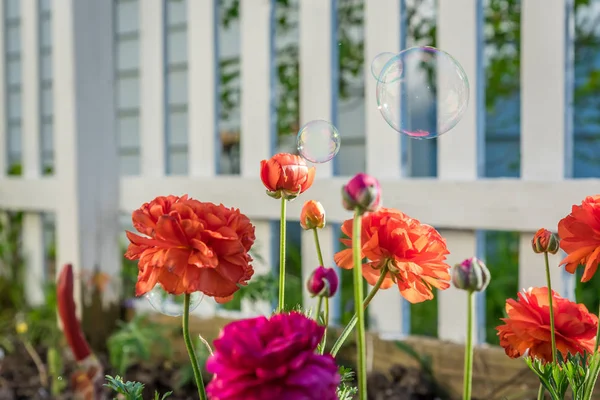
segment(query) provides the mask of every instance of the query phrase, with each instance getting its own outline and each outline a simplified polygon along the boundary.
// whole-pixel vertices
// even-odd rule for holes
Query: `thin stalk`
[[[335,357],[341,348],[343,344],[352,331],[355,326],[357,322],[357,315],[355,314],[346,326],[336,341],[333,346],[330,354]],[[369,304],[376,294],[380,288],[388,273],[388,267],[383,267],[379,278],[375,285],[365,299],[363,303],[363,308],[366,309]]]
[[[327,338],[327,333],[329,322],[329,298],[325,296],[324,301],[325,306],[324,313],[324,322],[325,330],[321,344],[321,354],[323,354],[325,349]]]
[[[279,282],[278,310],[278,312],[282,312],[284,310],[285,284],[285,276],[286,268],[285,270],[286,252],[286,199],[282,196],[281,201],[280,228],[280,247],[279,251],[280,255]]]
[[[600,345],[600,324],[599,322],[597,330],[596,339],[594,350],[594,352],[598,352],[598,349]],[[600,308],[598,313],[599,319],[600,317]]]
[[[543,384],[540,383],[539,389],[538,391],[537,400],[544,400],[544,394],[545,390]]]
[[[557,352],[555,334],[555,328],[553,308],[553,301],[551,281],[548,253],[544,252],[545,263],[548,292],[549,309],[550,317],[551,340],[552,350],[552,362],[556,362],[557,358]]]
[[[362,303],[364,295],[363,290],[362,264],[361,249],[361,224],[362,220],[360,210],[356,209],[354,217],[352,242],[354,267],[353,265],[353,277],[355,312],[357,319],[357,368],[358,400],[367,400],[367,384],[366,345],[365,318],[364,309]]]
[[[470,290],[467,293],[467,332],[465,350],[464,373],[463,396],[463,400],[471,400],[472,384],[473,354],[473,325],[474,303],[474,292]]]
[[[200,368],[190,336],[189,329],[190,294],[186,293],[184,299],[183,329],[183,334],[184,340],[186,347],[190,360],[192,367],[194,376],[198,391],[199,397],[202,400],[207,400],[204,384]]]
[[[318,296],[318,299],[316,312],[315,319],[317,323],[320,323],[320,318],[322,306],[323,298],[323,296]]]
[[[314,239],[317,253],[318,259],[319,262],[321,266],[325,266],[324,263],[321,248],[318,236],[318,233],[316,228],[313,228]]]

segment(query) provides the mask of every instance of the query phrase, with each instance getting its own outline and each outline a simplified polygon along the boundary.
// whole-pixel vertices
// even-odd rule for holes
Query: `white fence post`
[[[481,87],[483,76],[481,54],[482,47],[481,38],[482,32],[480,28],[482,15],[481,11],[482,7],[481,0],[458,0],[451,2],[438,2],[438,22],[437,31],[438,47],[451,55],[461,64],[469,79],[470,87],[470,98],[469,107],[462,120],[453,130],[438,138],[438,178],[444,180],[477,180],[480,175],[483,159],[484,132],[482,119],[484,99]],[[440,339],[463,342],[466,336],[466,292],[451,287],[447,290],[438,292],[438,334]],[[446,238],[450,254],[447,261],[451,266],[469,257],[478,256],[478,240],[476,232],[468,231],[442,230],[442,235]],[[443,98],[444,93],[437,93],[437,99]],[[473,328],[477,332],[477,317]],[[444,89],[442,84],[437,90]]]
[[[392,180],[400,179],[404,173],[401,169],[402,149],[401,135],[388,126],[377,107],[376,98],[376,91],[377,81],[373,76],[371,70],[371,63],[378,54],[385,52],[400,53],[404,39],[402,35],[402,11],[401,2],[397,0],[384,0],[377,2],[365,2],[365,52],[364,73],[365,77],[366,127],[365,139],[366,143],[366,171],[379,179]],[[409,327],[403,323],[411,315],[403,315],[403,311],[407,309],[406,302],[399,294],[397,286],[377,293],[368,309],[370,328],[387,337],[399,337],[406,333]]]
[[[0,90],[2,94],[0,97],[0,164],[0,180],[6,176],[8,165],[8,138],[6,112],[7,93],[6,88],[6,49],[5,44],[6,40],[0,40],[0,55],[2,58],[2,62],[0,62]],[[6,31],[5,0],[0,0],[0,32],[2,33],[2,37],[5,37]]]
[[[216,177],[217,170],[216,166],[219,159],[220,152],[218,136],[218,95],[217,90],[218,86],[217,29],[218,16],[216,12],[218,6],[215,0],[195,1],[187,0],[188,34],[187,46],[188,56],[188,152],[189,176]]]
[[[521,29],[521,178],[527,181],[559,181],[571,177],[573,136],[571,127],[572,121],[571,104],[567,101],[573,88],[571,78],[573,63],[568,50],[573,46],[572,37],[566,35],[568,21],[572,21],[571,1],[542,2],[538,1],[524,1],[522,6]],[[519,254],[519,289],[535,286],[546,286],[544,259],[541,255],[533,253],[530,245],[534,232],[523,232],[520,237]],[[560,253],[550,257],[551,277],[554,283],[552,288],[564,296],[568,296],[572,289],[564,278],[564,268],[557,265],[565,255]],[[539,226],[556,232],[558,220],[554,226]],[[570,208],[564,208],[564,216],[570,212]],[[532,204],[532,214],[536,206]]]
[[[140,2],[140,30],[139,34],[140,46],[140,131],[141,175],[147,177],[163,177],[166,172],[167,155],[165,130],[166,124],[165,90],[166,86],[165,77],[165,2],[161,0],[145,0]]]
[[[21,8],[22,66],[22,123],[23,175],[25,179],[35,179],[41,177],[41,124],[40,101],[40,53],[39,2],[35,0],[22,0],[20,4]],[[26,280],[25,287],[27,300],[35,306],[44,302],[43,283],[45,275],[45,249],[43,237],[43,221],[41,213],[29,212],[24,215],[23,226],[23,250],[26,268]]]
[[[246,0],[240,3],[240,24],[241,46],[240,66],[241,70],[241,130],[240,139],[241,143],[240,164],[242,177],[255,178],[257,187],[262,187],[260,180],[260,160],[269,159],[273,154],[275,139],[274,113],[272,71],[273,55],[272,43],[274,32],[272,17],[274,2],[270,0]],[[272,229],[270,221],[253,220],[256,230],[256,248],[262,260],[254,260],[255,276],[270,272],[272,264]],[[270,314],[272,310],[271,304],[263,303],[256,304],[243,303],[243,311]],[[269,199],[265,193],[263,201],[273,203],[273,207],[277,207],[277,200]],[[243,205],[240,210],[244,212]]]
[[[59,268],[66,263],[73,263],[76,272],[97,269],[117,279],[122,264],[118,244],[119,221],[118,217],[119,183],[117,149],[115,133],[114,56],[113,1],[79,0],[61,0],[53,3],[53,22],[52,34],[54,41],[53,63],[54,81],[56,176],[60,199],[57,214],[57,259]],[[103,295],[105,305],[118,300],[118,285],[110,285]],[[75,296],[80,301],[81,293],[77,284]]]
[[[334,108],[338,83],[335,79],[338,66],[335,58],[337,42],[334,42],[337,13],[335,6],[336,2],[332,0],[304,0],[299,3],[299,54],[300,86],[300,126],[310,121],[320,119],[332,122],[337,112]],[[312,231],[303,231],[301,241],[303,304],[306,309],[316,306],[316,299],[311,299],[304,283],[313,270],[318,267],[319,263],[316,253]],[[322,250],[324,263],[328,266],[333,266],[334,242],[339,238],[329,223],[325,228],[319,231],[319,238]],[[333,161],[323,164],[315,164],[317,181],[331,177],[333,173]],[[296,201],[303,202],[312,198],[310,190]],[[332,193],[337,196],[340,189],[332,188]],[[323,199],[314,198],[314,200],[323,201]]]

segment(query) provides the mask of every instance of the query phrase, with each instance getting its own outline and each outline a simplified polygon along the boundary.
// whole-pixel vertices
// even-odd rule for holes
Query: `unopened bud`
[[[314,200],[310,200],[305,202],[301,211],[300,218],[300,223],[301,227],[305,230],[316,229],[321,229],[325,226],[326,222],[325,210],[320,202]]]
[[[334,269],[320,266],[313,271],[307,282],[307,290],[313,297],[318,296],[330,297],[334,296],[337,291],[339,283],[338,277]]]
[[[489,270],[486,265],[482,261],[475,257],[465,259],[462,263],[455,265],[452,271],[452,281],[454,286],[460,289],[471,291],[477,291],[479,292],[485,290],[490,281],[491,275]]]
[[[545,253],[556,254],[559,249],[559,241],[558,236],[546,229],[542,228],[537,231],[534,236],[532,240],[532,248],[535,253]]]
[[[381,188],[377,179],[364,173],[360,173],[356,175],[343,187],[342,192],[343,204],[344,208],[350,211],[354,211],[357,207],[362,212],[372,212],[377,210],[381,204]]]

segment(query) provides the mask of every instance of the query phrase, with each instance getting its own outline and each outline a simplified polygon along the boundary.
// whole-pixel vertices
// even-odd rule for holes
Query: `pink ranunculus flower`
[[[207,393],[210,400],[337,400],[336,390],[340,380],[336,363],[332,355],[320,355],[315,351],[324,333],[324,328],[301,313],[276,314],[270,318],[260,317],[232,322],[224,327],[220,337],[214,341],[214,354],[207,360],[206,369],[215,375],[207,387]]]

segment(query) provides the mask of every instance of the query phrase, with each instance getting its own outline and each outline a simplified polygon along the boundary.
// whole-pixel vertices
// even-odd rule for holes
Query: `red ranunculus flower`
[[[303,158],[297,155],[286,153],[280,153],[275,155],[270,160],[262,160],[260,173],[262,181],[270,196],[278,199],[282,197],[291,200],[307,190],[313,183],[316,171],[314,167],[309,168]]]
[[[211,203],[206,203],[183,196],[158,197],[134,212],[132,217],[134,227],[146,238],[127,231],[127,236],[131,242],[125,256],[132,260],[139,259],[139,272],[136,287],[136,295],[140,296],[153,289],[156,284],[160,284],[166,292],[177,295],[199,291],[221,302],[230,300],[232,295],[239,289],[238,285],[245,285],[254,272],[250,263],[252,259],[248,253],[255,240],[254,228],[249,219],[238,210]]]
[[[508,299],[506,303],[507,318],[501,320],[505,323],[497,327],[500,343],[509,357],[516,358],[529,354],[529,356],[549,362],[552,360],[552,354],[550,320],[550,312],[548,298],[548,287],[533,288],[518,294],[518,300]],[[565,358],[568,353],[574,354],[594,351],[595,341],[598,319],[594,314],[590,313],[584,305],[575,303],[558,295],[553,290],[553,307],[555,326],[555,336],[557,349]]]
[[[444,262],[448,253],[445,241],[434,228],[393,209],[382,208],[375,212],[367,213],[362,217],[361,250],[361,258],[368,258],[367,263],[363,264],[362,274],[370,285],[375,285],[381,275],[382,268],[386,266],[389,272],[381,285],[381,289],[387,289],[396,284],[402,294],[409,302],[414,303],[422,302],[433,298],[432,287],[442,290],[449,288],[450,276],[449,272],[450,266]],[[335,254],[334,261],[342,268],[349,269],[353,268],[352,248],[348,248]],[[347,246],[351,246],[353,219],[344,222],[342,226],[342,232],[351,238],[340,240]]]
[[[565,268],[569,273],[574,273],[579,265],[584,265],[585,269],[581,281],[585,282],[590,280],[596,272],[600,261],[600,195],[589,196],[583,201],[581,205],[574,205],[570,214],[561,220],[558,225],[558,235],[560,239],[560,247],[568,254],[566,258],[561,261],[561,264],[566,264]]]
[[[336,389],[341,379],[334,358],[330,355],[321,355],[314,352],[324,333],[324,327],[320,326],[313,320],[300,313],[277,314],[268,319],[264,317],[235,321],[225,326],[219,338],[214,341],[214,354],[208,358],[206,369],[215,375],[207,387],[207,393],[210,400],[337,400]]]

